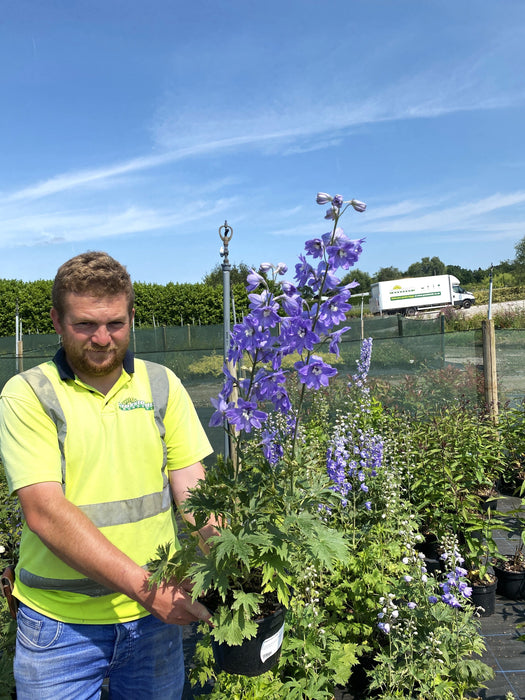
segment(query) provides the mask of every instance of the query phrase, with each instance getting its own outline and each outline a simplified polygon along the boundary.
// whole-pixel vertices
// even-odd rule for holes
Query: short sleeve
[[[207,456],[211,454],[213,450],[199,419],[191,398],[178,377],[168,370],[170,388],[168,404],[164,421],[166,430],[165,438],[168,458],[167,466],[168,470],[178,469],[186,467],[203,460]]]
[[[7,381],[0,397],[0,454],[6,474],[10,494],[27,485],[49,481],[62,482],[61,458],[56,427],[52,420],[47,416],[40,402],[30,387],[20,374]]]

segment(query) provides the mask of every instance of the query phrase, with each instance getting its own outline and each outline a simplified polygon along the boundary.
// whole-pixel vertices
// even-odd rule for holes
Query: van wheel
[[[415,316],[416,312],[416,308],[414,307],[410,307],[405,310],[405,316],[407,317],[411,317]]]
[[[472,304],[471,300],[467,300],[463,301],[462,307],[465,309],[469,309],[472,305]]]

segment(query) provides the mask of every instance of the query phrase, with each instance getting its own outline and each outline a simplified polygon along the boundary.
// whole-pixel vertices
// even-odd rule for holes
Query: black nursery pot
[[[232,674],[247,676],[258,676],[269,670],[277,664],[280,656],[284,631],[285,609],[279,609],[273,614],[258,621],[258,629],[255,637],[244,641],[240,646],[230,646],[225,643],[219,643],[212,638],[212,646],[215,660],[220,670]]]
[[[494,582],[486,585],[476,585],[472,586],[472,594],[470,599],[473,605],[477,608],[484,608],[479,613],[481,617],[486,617],[494,614],[495,610],[497,579]]]
[[[508,599],[517,600],[525,598],[525,571],[511,571],[494,566],[494,572],[498,580],[497,587],[497,593]]]

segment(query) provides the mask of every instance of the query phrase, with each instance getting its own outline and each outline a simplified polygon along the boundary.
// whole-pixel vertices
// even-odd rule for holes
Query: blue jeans
[[[184,663],[181,626],[165,624],[151,615],[129,623],[101,625],[63,623],[47,617],[20,603],[14,670],[18,700],[94,700],[100,698],[104,678],[109,678],[109,695],[112,700],[181,700],[184,683]]]

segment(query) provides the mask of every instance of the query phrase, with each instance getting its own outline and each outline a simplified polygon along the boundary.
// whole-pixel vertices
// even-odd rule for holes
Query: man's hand
[[[211,616],[207,608],[197,601],[193,602],[188,592],[184,587],[184,583],[180,584],[173,582],[165,582],[160,585],[154,585],[150,589],[146,578],[145,583],[145,597],[140,601],[144,608],[164,622],[169,624],[186,625],[196,621],[209,621]]]

